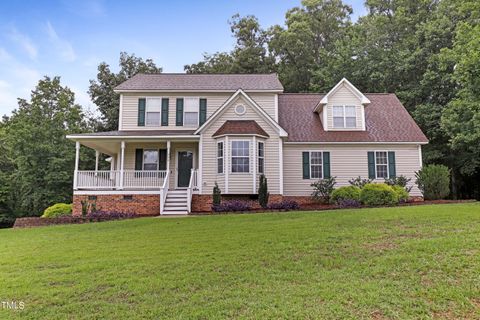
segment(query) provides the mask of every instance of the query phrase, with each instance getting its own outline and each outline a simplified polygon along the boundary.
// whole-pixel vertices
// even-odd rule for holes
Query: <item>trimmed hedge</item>
[[[386,184],[382,183],[376,184],[372,183],[364,186],[361,191],[360,198],[361,202],[365,205],[372,206],[393,205],[398,203],[399,199],[397,194],[394,189]]]
[[[405,187],[398,185],[393,185],[392,188],[396,193],[398,198],[398,201],[401,203],[407,202],[409,198],[409,194],[405,189]]]
[[[44,218],[56,218],[61,216],[70,215],[72,214],[72,204],[58,203],[56,204],[51,206],[46,209],[41,217]]]
[[[336,189],[332,192],[331,197],[331,202],[337,204],[343,203],[345,199],[346,200],[353,200],[358,201],[360,200],[360,196],[361,190],[359,187],[351,185],[352,186],[344,186]]]

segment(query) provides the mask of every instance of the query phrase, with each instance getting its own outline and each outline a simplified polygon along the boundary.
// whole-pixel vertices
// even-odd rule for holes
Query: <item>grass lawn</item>
[[[82,225],[68,225],[30,229],[0,230],[0,301],[23,301],[26,309],[14,311],[0,308],[0,318],[55,319],[235,318],[304,318],[319,319],[357,318],[373,319],[396,318],[480,318],[480,203],[352,210],[209,216],[178,218],[149,218]]]

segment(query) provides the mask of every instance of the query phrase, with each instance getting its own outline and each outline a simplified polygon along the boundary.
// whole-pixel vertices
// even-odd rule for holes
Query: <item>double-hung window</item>
[[[264,174],[264,152],[265,154],[264,146],[264,142],[258,142],[258,153],[257,151],[258,159],[258,173]]]
[[[143,170],[150,170],[155,171],[153,170],[158,170],[159,160],[159,153],[158,149],[145,149],[143,152]]]
[[[310,154],[310,178],[313,179],[322,179],[323,175],[323,169],[322,171],[323,163],[322,152],[318,151],[311,151]]]
[[[333,106],[333,127],[336,128],[355,128],[356,126],[356,107],[354,106],[348,106],[342,105],[344,106]]]
[[[184,126],[198,126],[199,120],[199,98],[195,98],[187,97],[188,98],[184,98]]]
[[[375,152],[375,164],[376,178],[379,179],[384,179],[389,177],[388,166],[389,168],[388,161],[388,155],[386,151],[379,151]]]
[[[145,122],[147,126],[158,126],[160,125],[161,113],[161,109],[162,99],[160,98],[147,98],[146,101],[146,120]]]
[[[231,167],[232,173],[249,173],[250,171],[249,163],[250,163],[249,151],[250,141],[241,140],[239,141],[231,141]]]
[[[224,142],[218,142],[217,145],[217,172],[218,174],[222,174],[224,171]]]

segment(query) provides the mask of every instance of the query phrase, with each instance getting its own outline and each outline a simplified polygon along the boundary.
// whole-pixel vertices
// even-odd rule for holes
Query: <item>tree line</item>
[[[352,22],[353,8],[339,0],[302,0],[301,5],[286,11],[284,25],[262,27],[256,17],[235,15],[228,21],[235,44],[229,52],[204,53],[202,60],[184,67],[186,73],[277,73],[287,92],[326,92],[345,76],[363,92],[395,92],[430,140],[429,144],[423,148],[423,159],[425,163],[445,164],[450,168],[452,177],[452,198],[480,198],[480,31],[480,1],[474,0],[365,0],[367,14]],[[10,117],[4,117],[0,122],[0,224],[21,215],[39,215],[48,206],[56,202],[67,202],[71,200],[74,159],[74,144],[64,138],[67,133],[117,130],[119,97],[112,88],[139,72],[157,73],[163,70],[150,59],[142,59],[132,54],[120,53],[119,72],[113,72],[107,63],[100,63],[96,79],[90,80],[89,95],[98,109],[98,116],[87,112],[75,103],[73,91],[61,84],[59,77],[43,77],[32,92],[30,101],[19,99],[17,108]],[[83,148],[81,165],[92,168],[93,152]]]

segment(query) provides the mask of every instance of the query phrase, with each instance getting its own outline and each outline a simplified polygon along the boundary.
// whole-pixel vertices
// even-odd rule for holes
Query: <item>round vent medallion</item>
[[[245,114],[246,110],[245,106],[240,104],[235,107],[235,112],[237,115],[241,115]]]

